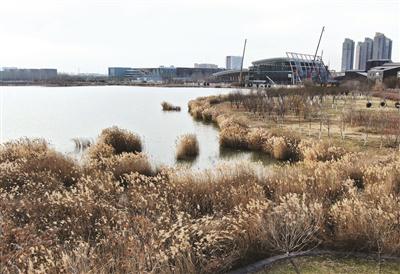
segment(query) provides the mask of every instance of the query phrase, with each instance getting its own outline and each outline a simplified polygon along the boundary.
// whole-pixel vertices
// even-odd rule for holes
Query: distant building
[[[226,56],[226,69],[229,70],[239,70],[241,69],[242,61],[242,57],[240,56]]]
[[[346,38],[342,46],[342,63],[341,70],[344,71],[351,70],[353,69],[354,51],[355,44],[354,41],[348,38]]]
[[[388,59],[370,59],[372,60],[368,60],[366,66],[366,70],[364,71],[368,71],[372,68],[376,67],[381,66],[387,63],[392,63],[392,61]]]
[[[218,65],[205,63],[199,63],[201,64],[195,63],[194,66],[194,68],[212,69],[218,69]]]
[[[199,67],[195,68],[177,67],[169,67],[147,68],[140,68],[118,67],[110,67],[108,70],[110,78],[127,79],[131,80],[144,81],[160,81],[165,82],[174,81],[193,82],[206,80],[210,76],[214,73],[224,70],[219,68],[203,68]]]
[[[392,51],[392,40],[386,37],[384,34],[377,32],[374,38],[373,45],[373,59],[391,59]]]
[[[400,70],[400,63],[386,63],[381,66],[371,68],[368,72],[368,79],[375,82],[378,81],[378,82],[382,82],[389,77],[398,77]]]
[[[7,68],[3,68],[0,72],[0,80],[3,81],[29,81],[48,80],[56,78],[58,74],[57,73],[57,69],[29,69]]]
[[[366,71],[367,65],[367,61],[372,59],[373,57],[373,40],[369,38],[365,38],[364,42],[358,42],[357,45],[356,50],[355,65],[355,69],[358,70]]]
[[[288,52],[286,57],[264,59],[262,60],[252,62],[252,66],[249,67],[248,76],[248,81],[251,83],[260,83],[286,85],[303,83],[308,80],[317,83],[327,83],[331,78],[330,72],[323,62],[321,56],[316,56],[314,61],[314,55],[312,55]]]

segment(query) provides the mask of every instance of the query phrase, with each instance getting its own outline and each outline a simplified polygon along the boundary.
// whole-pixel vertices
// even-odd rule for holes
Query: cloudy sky
[[[64,72],[89,72],[106,73],[108,66],[123,66],[144,67],[164,65],[191,66],[196,62],[214,63],[224,67],[225,55],[241,55],[244,37],[248,39],[248,44],[245,67],[255,60],[272,57],[284,56],[286,51],[314,53],[322,26],[326,27],[321,46],[325,63],[336,69],[340,69],[341,45],[346,36],[358,42],[366,37],[373,37],[376,32],[382,32],[393,41],[393,60],[400,61],[400,0],[332,0],[328,1],[310,0],[297,1],[235,0],[0,0],[0,67],[10,66],[19,67],[54,67]]]

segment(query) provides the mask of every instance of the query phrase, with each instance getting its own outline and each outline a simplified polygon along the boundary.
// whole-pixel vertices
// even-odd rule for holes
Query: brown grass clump
[[[302,140],[300,144],[299,143],[299,148],[301,156],[304,160],[319,161],[328,161],[340,159],[344,155],[346,154],[346,150],[344,148],[331,145],[328,142],[324,141],[315,142],[311,141]]]
[[[79,167],[73,160],[49,148],[46,142],[42,140],[35,140],[21,139],[17,141],[5,143],[0,149],[0,188],[8,188],[22,185],[23,184],[32,177],[40,177],[44,179],[42,182],[45,183],[45,177],[52,177],[62,185],[68,187],[73,185],[79,177]]]
[[[88,151],[88,156],[94,159],[98,159],[102,157],[108,157],[114,154],[121,154],[125,152],[129,153],[134,152],[132,153],[142,152],[142,143],[139,136],[127,130],[121,129],[115,126],[110,128],[104,129],[100,135],[98,140],[96,144],[90,147]]]
[[[248,144],[246,138],[247,138],[248,130],[247,128],[238,124],[231,124],[233,125],[226,126],[222,128],[219,135],[220,141],[220,145],[223,147],[227,147],[237,149],[248,149]]]
[[[120,180],[124,178],[124,176],[133,173],[138,173],[143,175],[150,176],[154,175],[154,172],[146,154],[140,153],[135,154],[133,153],[122,153],[124,154],[114,156],[109,158],[105,159],[106,170],[110,170],[114,174],[115,178]]]
[[[164,101],[164,102],[161,103],[162,109],[164,111],[181,111],[181,107],[172,105],[173,104]]]
[[[184,135],[179,138],[176,153],[176,159],[179,160],[184,160],[193,159],[197,157],[199,153],[199,146],[198,141],[196,135],[192,134],[186,134],[188,135]]]

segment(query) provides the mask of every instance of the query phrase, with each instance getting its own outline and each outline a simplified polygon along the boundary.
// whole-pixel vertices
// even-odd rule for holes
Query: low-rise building
[[[390,77],[398,77],[400,70],[400,63],[386,63],[381,66],[374,67],[369,70],[368,75],[367,74],[368,80],[375,82],[382,82],[386,79]]]
[[[9,68],[3,68],[0,72],[0,81],[29,81],[48,80],[56,78],[58,74],[57,73],[57,69],[51,69],[47,68],[41,69],[31,69]]]

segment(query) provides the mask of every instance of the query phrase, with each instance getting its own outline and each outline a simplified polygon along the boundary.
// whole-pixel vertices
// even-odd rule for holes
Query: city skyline
[[[0,45],[0,67],[14,67],[29,68],[52,67],[57,68],[61,72],[101,73],[105,74],[110,66],[156,67],[169,65],[192,67],[198,60],[224,67],[226,55],[241,55],[244,39],[249,39],[243,67],[247,67],[254,61],[266,58],[285,56],[286,51],[290,51],[314,54],[322,26],[326,27],[319,53],[323,50],[324,62],[333,69],[340,70],[341,62],[341,43],[346,36],[356,41],[363,41],[366,34],[382,32],[393,41],[392,60],[399,61],[400,24],[396,18],[400,10],[400,3],[396,1],[332,1],[322,4],[318,1],[266,3],[261,1],[249,0],[245,5],[240,1],[187,1],[175,0],[166,2],[161,0],[137,1],[115,0],[57,1],[41,0],[35,1],[17,0],[12,3],[3,3],[0,12],[0,35],[5,38]],[[308,10],[313,9],[313,15],[304,16],[304,7]],[[296,22],[295,29],[290,22]]]

